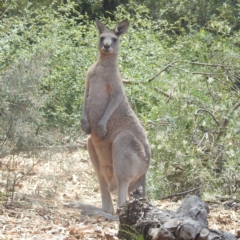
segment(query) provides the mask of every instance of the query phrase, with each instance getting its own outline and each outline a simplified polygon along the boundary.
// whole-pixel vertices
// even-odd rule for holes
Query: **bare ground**
[[[75,152],[66,152],[56,153],[52,155],[46,154],[38,158],[30,158],[26,155],[5,158],[0,160],[0,239],[8,240],[23,239],[39,240],[48,239],[68,240],[79,239],[103,239],[112,240],[117,239],[118,222],[107,220],[103,217],[96,217],[82,216],[79,209],[64,208],[63,203],[77,201],[100,206],[100,193],[97,181],[85,150],[80,150]],[[209,227],[213,229],[217,229],[230,232],[240,239],[240,209],[226,209],[222,204],[210,204]],[[162,208],[174,210],[180,204],[165,200],[163,201],[154,201],[152,202]],[[6,198],[6,184],[9,188],[9,193]],[[10,194],[14,190],[14,197]],[[13,201],[8,200],[13,197]],[[116,195],[114,199],[116,204]],[[15,185],[15,189],[11,188]]]

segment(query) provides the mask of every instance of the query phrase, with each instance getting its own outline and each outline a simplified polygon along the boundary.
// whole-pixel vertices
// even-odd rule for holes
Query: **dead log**
[[[154,206],[145,198],[140,198],[126,202],[119,210],[119,220],[120,222],[118,236],[119,238],[128,240],[137,239],[136,236],[141,235],[147,240],[237,240],[232,234],[221,231],[209,229],[208,226],[207,216],[209,212],[209,206],[198,197],[194,195],[190,195],[184,199],[182,203],[176,212],[161,209]]]

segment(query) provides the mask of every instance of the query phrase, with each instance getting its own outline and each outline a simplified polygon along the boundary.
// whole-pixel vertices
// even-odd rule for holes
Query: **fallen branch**
[[[151,78],[147,80],[147,82],[151,82],[153,80],[163,72],[167,70],[169,68],[173,66],[177,61],[178,60],[176,60],[172,62],[166,66],[159,72]]]
[[[186,194],[192,193],[199,190],[200,188],[201,187],[196,187],[196,188],[182,192],[173,194],[171,195],[169,195],[160,199],[161,200],[167,199],[177,196],[188,195]]]
[[[185,198],[176,212],[162,209],[152,205],[146,198],[137,199],[129,201],[119,208],[119,220],[120,222],[118,236],[121,239],[131,240],[141,236],[141,239],[152,240],[214,240],[218,239],[225,240],[238,240],[230,233],[209,229],[208,226],[207,216],[209,212],[209,206],[194,194]]]

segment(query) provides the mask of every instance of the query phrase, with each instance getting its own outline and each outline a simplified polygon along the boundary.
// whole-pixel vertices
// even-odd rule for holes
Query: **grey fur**
[[[87,72],[83,111],[81,120],[82,128],[85,133],[90,134],[88,138],[88,150],[91,162],[98,178],[100,186],[102,201],[102,210],[108,213],[114,214],[114,209],[110,192],[118,191],[118,206],[122,205],[128,198],[129,193],[141,185],[143,187],[142,196],[145,196],[145,178],[148,168],[151,154],[149,145],[144,128],[129,104],[125,93],[122,80],[117,63],[117,58],[119,50],[119,38],[127,31],[129,24],[127,20],[117,24],[113,30],[109,30],[98,20],[97,25],[100,37],[98,49],[99,49],[99,57],[96,63],[91,66]]]

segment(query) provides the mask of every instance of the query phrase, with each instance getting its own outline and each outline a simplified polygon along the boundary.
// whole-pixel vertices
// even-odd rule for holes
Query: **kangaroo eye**
[[[112,41],[115,42],[117,41],[117,38],[112,38]]]
[[[104,37],[100,37],[100,41],[103,42],[104,41]]]

